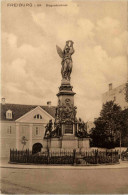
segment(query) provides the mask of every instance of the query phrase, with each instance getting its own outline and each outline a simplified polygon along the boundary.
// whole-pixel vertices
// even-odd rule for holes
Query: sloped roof
[[[14,121],[16,120],[28,112],[32,110],[38,106],[39,105],[29,105],[15,104],[11,104],[5,103],[7,104],[1,104],[1,115],[0,119],[3,120]],[[53,117],[55,117],[55,113],[56,107],[54,106],[49,106],[51,107],[45,106],[39,106],[43,109],[49,114]],[[6,111],[7,111],[10,110],[12,111],[12,119],[6,119]]]

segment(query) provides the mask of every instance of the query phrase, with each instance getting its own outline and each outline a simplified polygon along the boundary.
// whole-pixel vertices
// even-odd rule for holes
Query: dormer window
[[[6,111],[6,119],[12,119],[12,112],[13,111],[10,110]]]
[[[38,114],[34,116],[34,119],[42,119],[42,116],[39,114]]]

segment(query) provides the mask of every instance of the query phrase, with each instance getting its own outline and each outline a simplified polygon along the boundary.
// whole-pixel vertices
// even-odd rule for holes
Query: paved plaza
[[[6,164],[1,166],[1,192],[5,194],[23,194],[21,193],[28,194],[95,194],[115,194],[113,193],[120,194],[128,194],[128,163],[124,163],[121,165],[112,165],[80,167],[66,166],[57,166],[23,165],[12,165]]]

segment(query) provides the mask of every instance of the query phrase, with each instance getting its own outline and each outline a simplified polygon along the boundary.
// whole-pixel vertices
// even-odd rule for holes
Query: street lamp
[[[120,140],[120,162],[121,160],[121,144],[122,146],[121,139],[121,131],[119,132]]]

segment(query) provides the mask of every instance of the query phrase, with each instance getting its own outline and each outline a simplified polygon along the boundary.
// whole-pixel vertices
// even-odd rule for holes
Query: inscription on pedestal
[[[71,124],[65,124],[64,126],[64,130],[65,134],[73,134],[73,125]]]

